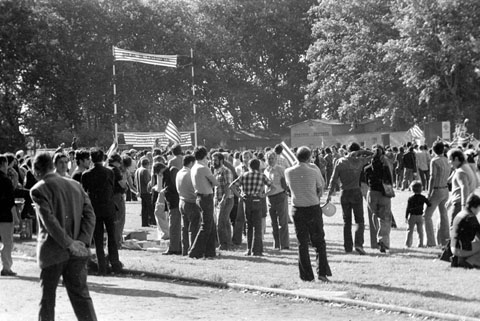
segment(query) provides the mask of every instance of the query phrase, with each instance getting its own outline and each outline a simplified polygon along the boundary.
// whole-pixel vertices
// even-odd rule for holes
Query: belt
[[[271,197],[275,197],[286,193],[284,192],[286,191],[282,191],[282,192],[271,195],[268,195],[269,199]]]
[[[245,195],[245,198],[260,199],[261,199],[261,197],[256,195]]]
[[[439,187],[433,187],[433,189],[444,189],[449,187],[447,186],[443,186]]]
[[[213,193],[208,194],[196,193],[197,196],[202,197],[213,196]]]

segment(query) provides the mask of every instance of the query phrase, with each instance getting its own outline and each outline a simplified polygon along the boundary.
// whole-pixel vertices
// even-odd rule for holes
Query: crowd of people
[[[41,313],[50,315],[57,280],[63,273],[68,292],[77,298],[74,305],[85,308],[94,316],[93,306],[86,287],[86,262],[91,261],[90,247],[95,246],[96,274],[121,273],[123,267],[118,251],[122,246],[125,221],[125,201],[141,200],[140,224],[144,227],[156,226],[159,240],[169,240],[165,255],[185,255],[195,259],[216,257],[218,251],[232,251],[240,248],[246,235],[246,256],[263,256],[266,216],[270,215],[274,250],[290,249],[289,222],[293,221],[298,242],[299,275],[303,281],[315,280],[308,249],[311,244],[316,250],[317,279],[326,282],[331,273],[327,258],[327,250],[320,202],[323,196],[327,203],[339,192],[344,224],[343,231],[344,251],[365,255],[364,242],[365,221],[364,200],[367,204],[370,233],[370,247],[387,254],[390,248],[390,230],[397,225],[392,213],[392,200],[399,189],[412,191],[405,212],[408,227],[404,247],[412,247],[415,228],[419,247],[442,247],[453,266],[480,267],[480,225],[477,218],[480,208],[480,197],[473,192],[479,185],[480,161],[474,146],[450,147],[441,141],[435,141],[431,148],[411,143],[398,147],[375,145],[371,148],[363,148],[355,141],[346,146],[311,149],[305,146],[293,149],[297,160],[294,164],[287,163],[282,144],[262,150],[229,151],[221,149],[207,150],[203,145],[185,151],[179,144],[163,149],[111,151],[106,155],[100,148],[78,149],[76,140],[69,151],[60,148],[52,155],[46,152],[30,157],[22,151],[0,155],[0,236],[3,243],[1,276],[14,276],[11,256],[14,228],[22,220],[37,220],[32,226],[37,234],[43,293]],[[76,279],[65,280],[65,271],[76,271]],[[434,227],[433,216],[438,208],[439,225]],[[107,231],[107,256],[104,247],[104,231]],[[79,278],[85,286],[73,289]],[[352,237],[352,215],[356,225],[355,232]],[[22,199],[22,211],[14,201]],[[289,198],[292,206],[289,217]]]

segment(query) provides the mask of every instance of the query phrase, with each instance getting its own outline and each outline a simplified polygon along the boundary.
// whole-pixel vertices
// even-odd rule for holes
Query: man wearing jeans
[[[430,168],[430,180],[428,186],[428,192],[427,197],[431,203],[431,206],[427,207],[424,214],[426,237],[426,247],[436,247],[437,241],[439,245],[446,245],[449,238],[449,226],[446,205],[449,196],[448,185],[448,178],[450,174],[450,167],[447,159],[444,155],[444,144],[440,141],[436,141],[432,148],[435,155],[431,161]],[[435,239],[434,230],[432,217],[434,212],[437,207],[440,215],[439,226],[436,237]]]
[[[201,211],[202,223],[194,242],[189,251],[189,257],[193,258],[212,257],[216,255],[215,243],[216,239],[216,232],[214,218],[214,209],[213,188],[219,184],[209,168],[207,162],[207,156],[208,152],[204,146],[199,146],[194,149],[194,154],[196,161],[191,170],[192,183],[196,194],[196,203]]]
[[[293,217],[298,243],[299,258],[298,262],[301,281],[314,281],[314,277],[309,254],[309,243],[311,242],[316,251],[316,262],[318,279],[323,282],[329,282],[327,277],[332,275],[327,259],[325,237],[323,224],[322,211],[320,205],[320,198],[323,193],[324,183],[321,173],[317,166],[309,163],[311,156],[311,151],[307,146],[302,146],[298,150],[296,155],[299,163],[285,170],[286,183],[292,193]]]
[[[215,177],[219,183],[219,185],[215,187],[214,196],[214,200],[217,217],[217,227],[218,239],[220,246],[219,250],[230,250],[232,247],[232,233],[229,215],[233,207],[234,200],[233,198],[233,194],[229,187],[233,180],[233,174],[228,168],[224,166],[224,154],[217,152],[212,155]]]
[[[260,163],[258,159],[251,159],[249,162],[249,171],[238,177],[230,186],[233,192],[239,199],[243,199],[245,216],[247,221],[247,250],[246,255],[263,256],[263,242],[262,237],[263,233],[262,224],[262,200],[265,196],[265,189],[264,185],[268,187],[272,185],[270,180],[265,175],[259,171],[260,167]],[[274,192],[274,188],[271,188],[268,192]]]
[[[267,177],[272,183],[275,189],[274,191],[267,194],[268,200],[267,204],[271,220],[272,230],[274,241],[274,249],[289,249],[288,209],[288,197],[286,193],[285,168],[277,164],[277,154],[273,151],[269,151],[266,155],[268,164],[264,172]]]
[[[90,253],[88,249],[90,245],[95,226],[95,214],[89,198],[79,183],[71,179],[61,177],[54,172],[53,160],[48,153],[41,153],[36,156],[34,163],[35,174],[41,179],[31,190],[31,196],[35,204],[39,224],[37,258],[41,270],[40,283],[42,290],[42,297],[40,303],[39,320],[55,320],[55,302],[56,290],[61,275],[76,316],[78,320],[97,320],[92,300],[89,294],[87,283],[87,262]]]
[[[354,246],[357,253],[364,256],[366,253],[363,248],[365,227],[364,220],[363,199],[360,184],[360,176],[365,165],[369,163],[370,157],[359,157],[360,145],[354,142],[348,146],[349,155],[339,159],[334,168],[330,182],[327,202],[329,202],[339,179],[341,184],[341,191],[340,200],[343,212],[344,228],[343,227],[344,247],[346,253],[352,252]],[[352,240],[352,212],[356,222],[355,241]],[[372,154],[366,151],[364,153]]]
[[[183,223],[182,230],[182,254],[187,255],[190,247],[193,243],[200,227],[201,216],[199,207],[196,204],[196,197],[195,190],[192,183],[191,170],[195,162],[195,157],[191,155],[186,155],[183,159],[183,168],[177,173],[176,180],[176,186],[179,196],[180,201],[179,204],[179,208]]]

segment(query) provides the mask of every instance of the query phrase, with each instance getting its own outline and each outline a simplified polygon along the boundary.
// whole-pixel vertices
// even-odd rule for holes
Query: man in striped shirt
[[[249,162],[249,171],[238,177],[230,186],[230,187],[235,195],[244,200],[244,210],[247,222],[247,250],[246,255],[263,256],[262,226],[262,202],[261,198],[265,197],[264,186],[270,187],[272,184],[270,180],[262,173],[259,170],[260,163],[258,159],[251,159]],[[273,192],[273,188],[267,191],[266,193]]]
[[[327,276],[331,276],[331,271],[327,259],[326,250],[325,235],[323,225],[322,211],[320,205],[320,198],[323,193],[324,183],[320,170],[313,164],[309,164],[311,157],[311,151],[307,146],[303,146],[298,149],[297,156],[299,163],[285,171],[286,182],[291,191],[293,208],[293,216],[295,228],[299,246],[299,266],[300,278],[305,281],[314,281],[314,277],[309,254],[309,241],[316,250],[316,261],[318,280],[325,282],[329,282]]]
[[[426,234],[427,238],[426,247],[435,247],[437,241],[439,245],[446,245],[447,241],[449,238],[449,225],[446,204],[449,197],[448,185],[448,180],[451,170],[447,159],[444,155],[444,144],[440,140],[434,143],[432,148],[435,154],[430,163],[430,180],[428,186],[428,193],[427,197],[431,203],[431,206],[427,207],[424,214]],[[440,218],[439,226],[435,240],[433,221],[432,218],[433,214],[437,207],[438,207]]]

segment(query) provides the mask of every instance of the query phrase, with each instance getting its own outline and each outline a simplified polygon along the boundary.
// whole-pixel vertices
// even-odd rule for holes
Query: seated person
[[[465,209],[463,210],[454,218],[451,230],[451,250],[454,256],[454,258],[452,266],[473,267],[480,268],[480,224],[477,218],[477,216],[480,211],[480,197],[477,195],[472,193],[467,199]]]

